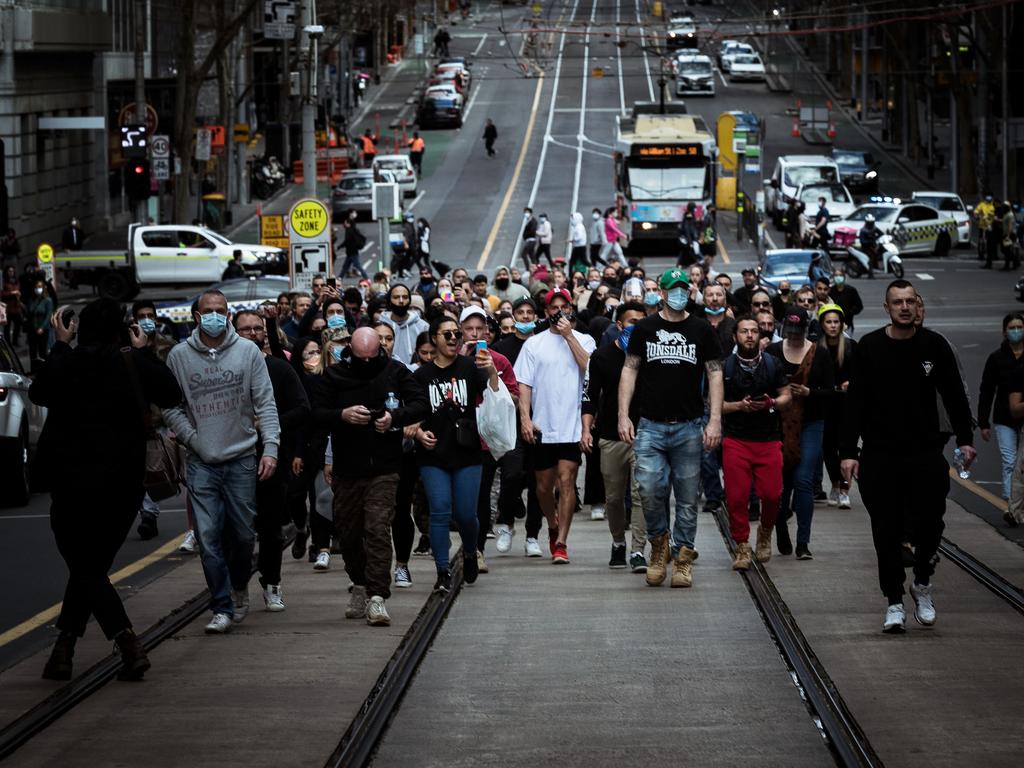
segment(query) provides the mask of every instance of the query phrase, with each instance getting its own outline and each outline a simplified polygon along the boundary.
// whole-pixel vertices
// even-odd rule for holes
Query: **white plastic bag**
[[[517,437],[515,404],[505,384],[499,379],[499,388],[496,392],[488,385],[484,391],[483,400],[476,410],[477,426],[480,437],[487,445],[494,459],[499,460],[506,453],[515,447]]]

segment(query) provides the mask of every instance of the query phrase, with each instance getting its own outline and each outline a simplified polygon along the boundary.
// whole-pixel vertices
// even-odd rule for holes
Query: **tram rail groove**
[[[1003,600],[1024,616],[1024,592],[1004,578],[985,564],[947,538],[943,536],[938,549],[939,554],[943,556],[969,574],[983,586]]]
[[[884,764],[846,704],[834,683],[804,636],[791,612],[761,563],[755,561],[750,569],[742,574],[751,596],[779,650],[799,685],[803,700],[826,738],[836,763],[844,768],[882,768]],[[735,553],[735,544],[732,540],[724,510],[714,512],[715,521],[731,555]]]
[[[369,764],[403,697],[463,585],[462,556],[457,556],[452,566],[452,589],[447,595],[433,593],[412,623],[336,747],[325,763],[325,768],[361,768]]]

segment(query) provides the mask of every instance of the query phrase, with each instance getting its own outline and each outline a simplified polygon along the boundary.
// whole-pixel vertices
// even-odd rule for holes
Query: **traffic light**
[[[149,160],[140,159],[128,162],[125,167],[125,188],[127,196],[133,200],[143,200],[148,198],[151,192],[150,171]]]

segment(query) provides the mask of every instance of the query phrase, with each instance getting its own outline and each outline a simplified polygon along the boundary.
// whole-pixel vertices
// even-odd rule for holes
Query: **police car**
[[[207,290],[218,290],[225,294],[229,310],[232,314],[244,309],[255,309],[261,304],[267,301],[275,301],[279,295],[290,291],[289,277],[281,276],[262,276],[258,277],[246,277],[228,280],[211,285]],[[193,324],[191,309],[193,303],[198,300],[199,294],[185,301],[156,302],[157,317],[168,319],[177,324]]]
[[[947,256],[953,244],[958,242],[957,222],[954,218],[931,207],[912,201],[904,202],[897,198],[881,197],[859,206],[848,217],[828,223],[828,231],[834,235],[837,228],[851,229],[859,234],[869,214],[875,217],[875,226],[891,236],[901,255],[932,253],[939,257]]]

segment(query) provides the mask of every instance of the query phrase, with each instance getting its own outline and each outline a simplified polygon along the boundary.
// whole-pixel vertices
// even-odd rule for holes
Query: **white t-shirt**
[[[522,347],[514,366],[514,371],[517,381],[532,388],[532,421],[542,432],[541,443],[546,444],[579,442],[581,435],[581,402],[585,374],[578,366],[566,339],[547,329],[529,338]],[[573,335],[589,356],[597,346],[592,337],[573,330]]]

